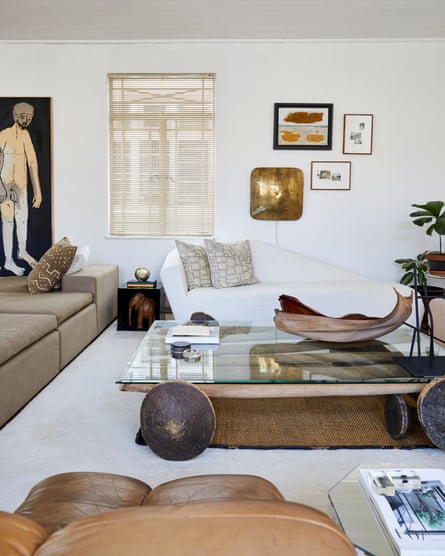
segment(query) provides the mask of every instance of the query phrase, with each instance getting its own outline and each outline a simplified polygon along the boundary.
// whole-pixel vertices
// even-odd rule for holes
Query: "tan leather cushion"
[[[237,556],[269,556],[273,554],[280,556],[354,556],[355,551],[350,541],[328,516],[312,508],[290,502],[274,501],[244,500],[175,505],[158,505],[124,509],[105,513],[75,522],[55,534],[37,551],[35,556],[131,556],[135,555],[154,556],[225,556],[233,554]]]
[[[48,538],[48,533],[36,523],[22,516],[0,511],[0,556],[28,556],[34,554],[35,549],[41,545]]]
[[[140,506],[151,489],[148,485],[134,478],[110,473],[86,472],[73,472],[55,475],[47,478],[36,484],[30,491],[23,503],[16,509],[16,513],[26,516],[37,522],[49,532],[54,532],[72,522],[98,513],[130,506]]]
[[[147,497],[143,504],[172,504],[211,501],[243,499],[284,500],[283,496],[271,482],[259,476],[235,474],[215,474],[213,475],[199,475],[177,479],[162,484],[154,488]]]

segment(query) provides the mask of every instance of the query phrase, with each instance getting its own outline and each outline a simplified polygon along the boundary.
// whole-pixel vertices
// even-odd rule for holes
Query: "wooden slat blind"
[[[109,232],[111,236],[190,237],[212,236],[214,232],[214,88],[215,78],[213,74],[109,74]]]

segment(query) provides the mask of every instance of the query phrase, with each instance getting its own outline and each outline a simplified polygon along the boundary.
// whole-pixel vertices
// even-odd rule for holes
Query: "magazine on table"
[[[219,327],[217,326],[196,325],[192,324],[187,324],[185,325],[178,325],[174,326],[168,330],[165,339],[166,343],[172,343],[180,341],[186,341],[192,344],[219,344]]]
[[[394,552],[403,556],[443,556],[445,552],[445,471],[441,469],[422,468],[412,469],[380,468],[382,469],[360,469],[360,475],[359,482]]]

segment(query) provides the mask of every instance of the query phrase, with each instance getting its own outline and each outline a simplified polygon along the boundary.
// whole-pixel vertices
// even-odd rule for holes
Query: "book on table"
[[[379,469],[360,469],[359,482],[382,529],[394,553],[403,556],[441,556],[445,554],[445,471],[441,469],[424,468],[408,469],[383,468]]]
[[[127,281],[127,288],[130,288],[153,289],[157,287],[157,281],[155,280],[153,281]]]
[[[186,325],[178,325],[174,326],[168,330],[165,339],[166,343],[173,343],[179,341],[186,341],[192,344],[219,344],[219,326],[212,326],[188,324]]]

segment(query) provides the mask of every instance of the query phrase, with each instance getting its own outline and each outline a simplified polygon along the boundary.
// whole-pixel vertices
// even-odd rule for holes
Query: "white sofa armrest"
[[[177,249],[174,249],[168,253],[160,271],[160,276],[161,282],[168,299],[173,315],[178,314],[178,309],[188,294],[188,290],[186,278],[183,266]]]

